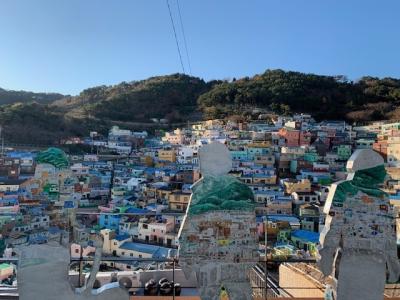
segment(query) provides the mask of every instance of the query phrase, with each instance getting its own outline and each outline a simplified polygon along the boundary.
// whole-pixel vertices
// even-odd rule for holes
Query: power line
[[[175,26],[173,19],[169,2],[169,0],[166,0],[169,12],[170,17],[173,30],[175,39],[178,52],[183,73],[185,73],[185,70],[182,58],[181,53],[177,36]]]
[[[190,75],[192,74],[191,65],[189,57],[188,49],[187,44],[186,37],[183,24],[180,7],[179,2],[179,0],[176,0],[179,16],[181,29],[183,36],[184,43],[186,55],[188,63],[189,71]]]

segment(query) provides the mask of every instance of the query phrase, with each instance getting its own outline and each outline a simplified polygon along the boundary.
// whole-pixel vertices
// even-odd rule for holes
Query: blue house
[[[99,224],[100,228],[104,228],[112,230],[114,230],[117,232],[118,232],[121,219],[121,215],[117,214],[101,213],[99,217]]]
[[[230,153],[233,160],[235,160],[244,161],[249,159],[248,156],[248,154],[246,150],[231,150]]]

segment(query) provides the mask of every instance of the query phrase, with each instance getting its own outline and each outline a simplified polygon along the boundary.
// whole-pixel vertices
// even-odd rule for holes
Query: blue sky
[[[400,0],[275,0],[179,0],[189,51],[193,75],[207,80],[247,76],[275,68],[332,75],[342,74],[354,80],[364,75],[400,77]],[[0,88],[18,89],[76,94],[85,88],[103,84],[114,84],[124,81],[144,79],[151,76],[182,72],[171,27],[166,0],[0,0]],[[184,49],[175,0],[169,0],[175,19],[182,53]]]

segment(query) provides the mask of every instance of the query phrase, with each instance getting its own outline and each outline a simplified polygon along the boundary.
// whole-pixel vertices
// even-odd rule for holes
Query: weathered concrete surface
[[[232,160],[228,148],[224,145],[218,142],[214,142],[203,146],[199,149],[200,165],[200,170],[203,176],[219,176],[227,174],[231,170],[232,166]]]
[[[87,282],[86,286],[84,286],[80,288],[76,288],[75,291],[78,294],[87,295],[89,290],[93,288],[94,283],[96,279],[96,276],[99,271],[100,267],[102,254],[103,244],[101,237],[98,237],[95,241],[95,249],[96,247],[94,259],[88,282]]]
[[[69,258],[69,250],[55,243],[50,244],[22,246],[16,249],[20,256],[20,267],[18,271],[18,282],[20,297],[21,300],[41,299],[42,300],[81,300],[85,299],[110,300],[120,300],[129,299],[127,292],[121,289],[117,289],[109,290],[97,296],[92,296],[89,289],[83,295],[78,295],[73,292],[68,280]]]

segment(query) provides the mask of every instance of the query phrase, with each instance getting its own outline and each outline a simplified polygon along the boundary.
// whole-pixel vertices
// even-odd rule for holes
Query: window
[[[130,256],[133,257],[133,253],[130,253]]]
[[[79,249],[75,249],[75,253],[79,253]]]
[[[122,250],[121,255],[125,255],[125,252],[123,251]]]
[[[142,258],[142,256],[143,255],[139,254],[139,258]]]

